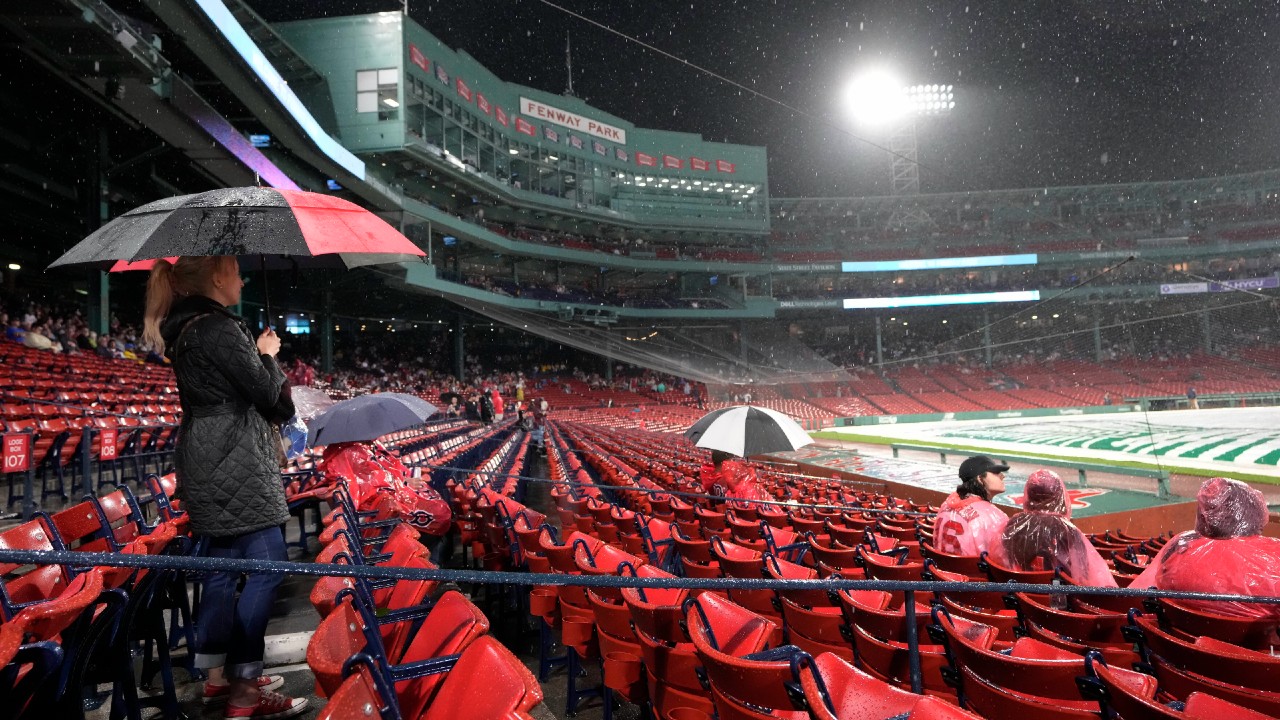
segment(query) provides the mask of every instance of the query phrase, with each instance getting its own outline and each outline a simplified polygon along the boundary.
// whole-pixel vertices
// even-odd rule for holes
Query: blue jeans
[[[197,639],[196,666],[205,669],[223,666],[228,678],[253,679],[262,675],[266,628],[277,589],[284,579],[282,574],[249,574],[238,597],[236,593],[241,574],[210,572],[204,579],[199,612],[196,621]],[[255,560],[288,560],[281,527],[273,527],[238,536],[204,538],[207,557]]]

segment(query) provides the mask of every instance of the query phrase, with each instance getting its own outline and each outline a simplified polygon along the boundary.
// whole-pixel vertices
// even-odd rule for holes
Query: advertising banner
[[[730,173],[734,173],[736,168],[736,164],[721,160],[716,160],[716,170],[720,172]]]
[[[1265,276],[1267,277],[1237,279],[1220,281],[1183,283],[1170,283],[1160,284],[1160,295],[1196,294],[1210,292],[1227,292],[1245,290],[1251,291],[1280,288],[1280,279],[1275,276]]]
[[[1181,294],[1188,294],[1203,293],[1208,291],[1208,283],[1169,283],[1160,285],[1160,294],[1164,295]]]
[[[476,93],[476,100],[478,108],[483,112],[487,114],[491,114],[491,105],[484,95],[480,93]]]
[[[596,154],[603,156],[607,155],[607,149],[603,144],[598,141],[593,141],[593,149]]]
[[[664,154],[662,157],[662,166],[665,168],[676,169],[680,169],[683,167],[683,163],[680,158],[673,156]]]
[[[1209,283],[1209,292],[1226,292],[1236,290],[1249,290],[1272,289],[1280,287],[1280,279],[1275,276],[1266,276],[1268,277],[1230,280]]]
[[[429,72],[430,62],[416,45],[410,44],[409,48],[410,52],[410,61],[424,71]]]
[[[515,125],[517,131],[531,136],[536,137],[536,127],[522,118],[517,117]]]
[[[709,161],[695,157],[691,157],[689,161],[691,169],[702,171],[710,170],[710,165]]]
[[[637,165],[653,167],[657,165],[657,159],[653,156],[648,155],[640,152],[635,153]]]
[[[625,162],[629,161],[629,153],[625,150],[621,148],[615,148],[615,157],[619,160]]]
[[[559,133],[555,129],[548,125],[544,125],[543,130],[545,138],[552,142],[559,142]]]
[[[439,81],[447,85],[449,82],[449,76],[445,69],[437,64],[436,69],[436,75]]]
[[[456,88],[459,95],[469,102],[472,101],[473,95],[471,90],[467,84],[460,78],[456,78]]]
[[[508,126],[508,115],[502,107],[497,107],[495,114],[496,119],[504,126]]]
[[[520,97],[520,112],[558,125],[580,131],[590,135],[621,144],[626,144],[626,130],[610,124],[551,106],[525,97]]]

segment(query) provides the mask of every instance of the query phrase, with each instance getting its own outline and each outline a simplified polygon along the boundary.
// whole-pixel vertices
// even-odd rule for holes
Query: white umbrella
[[[708,414],[692,425],[684,434],[699,447],[726,452],[737,456],[746,457],[773,452],[794,450],[812,443],[812,439],[794,419],[782,413],[766,408],[748,405],[725,408]]]

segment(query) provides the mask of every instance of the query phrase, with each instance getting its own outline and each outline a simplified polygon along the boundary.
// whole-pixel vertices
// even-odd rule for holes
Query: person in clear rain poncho
[[[1195,529],[1172,538],[1129,587],[1256,596],[1280,597],[1280,540],[1260,535],[1268,521],[1268,509],[1261,493],[1242,482],[1219,477],[1204,482],[1197,494],[1198,507]],[[1189,602],[1185,605],[1203,611],[1239,617],[1280,618],[1280,605],[1237,602]]]
[[[1009,520],[998,544],[991,550],[991,558],[1001,565],[1015,569],[1026,570],[1034,569],[1037,558],[1044,560],[1044,567],[1062,569],[1076,584],[1116,588],[1117,584],[1106,562],[1084,535],[1070,520],[1070,505],[1064,482],[1055,472],[1041,468],[1030,475],[1024,488],[1023,511]]]

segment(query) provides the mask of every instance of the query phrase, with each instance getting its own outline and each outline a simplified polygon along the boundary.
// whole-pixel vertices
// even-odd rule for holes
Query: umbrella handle
[[[260,256],[263,285],[263,301],[265,313],[265,328],[271,328],[271,306],[267,273],[267,263],[266,254]]]

